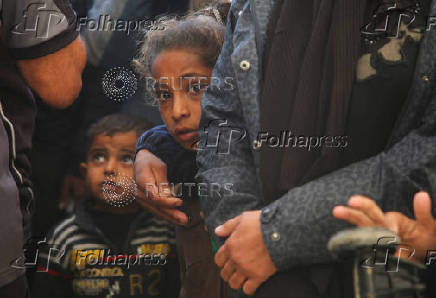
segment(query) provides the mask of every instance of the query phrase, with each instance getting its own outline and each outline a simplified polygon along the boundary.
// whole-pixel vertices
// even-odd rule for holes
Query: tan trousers
[[[180,267],[181,279],[181,287],[180,298],[228,298],[228,290],[227,286],[220,276],[220,270],[214,262],[214,256],[211,245],[209,235],[204,228],[204,221],[199,217],[200,210],[199,201],[194,202],[184,202],[183,210],[190,217],[190,221],[187,227],[176,226],[176,236],[177,250]]]

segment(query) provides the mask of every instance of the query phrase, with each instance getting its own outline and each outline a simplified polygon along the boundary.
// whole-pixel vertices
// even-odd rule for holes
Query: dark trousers
[[[0,298],[28,298],[30,297],[27,282],[26,276],[22,274],[22,276],[18,278],[14,281],[0,288]]]
[[[267,281],[259,287],[254,297],[259,298],[281,297],[282,298],[347,298],[354,297],[352,286],[351,263],[345,263],[343,264],[336,264],[314,265],[297,268],[284,272],[280,272],[273,276]]]

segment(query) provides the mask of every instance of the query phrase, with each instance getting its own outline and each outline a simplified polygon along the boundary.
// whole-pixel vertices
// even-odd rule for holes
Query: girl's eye
[[[133,157],[129,155],[125,155],[121,157],[123,158],[121,159],[123,163],[132,164],[133,164]]]
[[[195,84],[194,84],[190,86],[190,88],[189,92],[196,94],[197,94],[203,91],[207,85]]]
[[[161,91],[157,93],[158,99],[161,103],[164,103],[171,99],[172,96],[171,93],[165,91]]]
[[[92,160],[98,162],[104,162],[105,160],[105,156],[102,154],[97,154],[93,156]]]

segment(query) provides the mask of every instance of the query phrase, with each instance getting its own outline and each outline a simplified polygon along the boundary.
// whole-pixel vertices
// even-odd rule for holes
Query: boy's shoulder
[[[61,244],[72,236],[72,235],[80,230],[80,226],[78,222],[76,213],[71,215],[62,220],[56,224],[51,228],[47,234],[46,241],[47,243],[52,245],[55,244]]]
[[[66,267],[65,259],[69,258],[71,245],[74,240],[82,232],[78,223],[76,214],[72,214],[55,225],[51,228],[38,248],[40,250],[39,257],[39,266],[48,269],[52,266],[57,266]]]
[[[49,231],[42,246],[41,253],[39,257],[40,263],[55,266],[60,266],[64,269],[68,269],[70,265],[75,265],[75,259],[79,256],[83,255],[85,252],[108,249],[107,244],[101,239],[87,229],[83,228],[83,224],[81,224],[80,215],[74,213],[57,224]]]

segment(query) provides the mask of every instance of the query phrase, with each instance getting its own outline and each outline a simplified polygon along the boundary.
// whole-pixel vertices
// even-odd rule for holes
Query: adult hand
[[[85,183],[83,179],[67,173],[64,179],[59,202],[58,209],[62,210],[66,209],[71,199],[76,200],[74,201],[80,200],[85,197],[86,190]]]
[[[134,165],[134,171],[135,181],[137,185],[137,202],[142,206],[157,216],[177,225],[186,225],[188,222],[188,216],[176,208],[182,205],[182,200],[178,198],[170,196],[171,192],[169,191],[167,177],[167,168],[165,163],[153,154],[147,150],[141,150],[137,153]]]
[[[217,227],[215,230],[216,235],[220,237],[229,237],[218,251],[215,257],[215,262],[221,269],[221,277],[234,289],[238,289],[242,287],[244,293],[248,295],[253,295],[258,287],[266,280],[278,270],[273,263],[264,244],[261,231],[260,216],[261,212],[260,211],[251,211],[245,212],[238,216]]]
[[[436,248],[436,222],[431,213],[431,200],[428,194],[424,192],[420,192],[415,194],[413,203],[414,209],[415,220],[408,218],[404,214],[397,212],[389,212],[383,213],[373,200],[359,195],[351,197],[348,202],[348,207],[344,206],[336,206],[333,210],[333,216],[339,219],[345,220],[358,226],[379,226],[387,228],[396,233],[401,239],[402,244],[409,245],[415,249],[414,260],[422,261],[425,259],[427,251]]]

